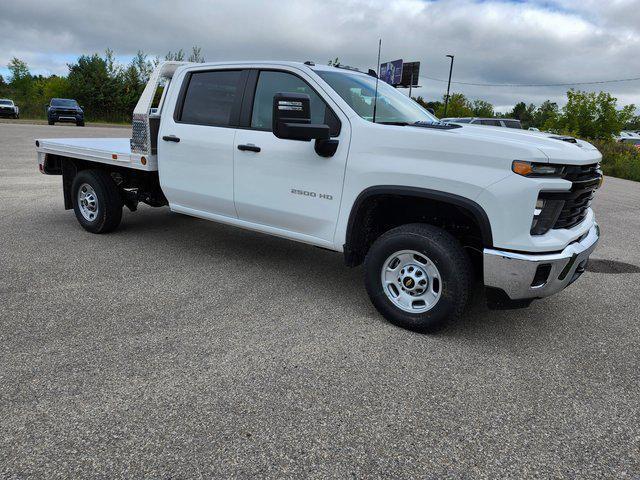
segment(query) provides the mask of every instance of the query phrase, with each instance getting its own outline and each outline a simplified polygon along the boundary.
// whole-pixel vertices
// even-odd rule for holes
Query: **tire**
[[[92,233],[107,233],[117,228],[121,221],[123,205],[123,201],[116,185],[108,173],[100,170],[82,170],[74,178],[71,189],[73,206],[76,217],[83,228]],[[81,189],[84,196],[84,204],[81,204]]]
[[[52,120],[48,120],[48,124],[50,125],[54,125],[56,123]]]
[[[393,229],[380,236],[371,247],[366,257],[364,265],[366,290],[374,306],[388,321],[402,328],[422,332],[435,332],[444,326],[447,322],[460,316],[466,306],[472,285],[472,263],[459,242],[449,233],[437,227],[425,224],[408,224]],[[387,270],[386,267],[394,267],[396,261],[400,262],[394,270]],[[387,275],[386,280],[383,286],[383,275]],[[425,281],[424,286],[418,284]]]
[[[85,125],[84,121],[78,121],[77,123],[76,121],[76,126],[82,127],[86,126]]]

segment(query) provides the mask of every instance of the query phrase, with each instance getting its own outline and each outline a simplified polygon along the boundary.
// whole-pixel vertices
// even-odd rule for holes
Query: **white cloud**
[[[305,0],[292,2],[272,1],[206,0],[110,1],[68,0],[48,1],[22,0],[3,4],[0,20],[0,64],[4,64],[14,55],[26,59],[33,69],[62,73],[66,68],[61,58],[112,49],[119,55],[132,55],[139,49],[162,56],[168,51],[200,44],[207,60],[248,59],[281,59],[326,61],[338,55],[343,62],[363,68],[374,67],[378,37],[383,37],[383,59],[421,60],[421,72],[430,77],[446,78],[448,71],[447,53],[455,54],[454,80],[488,83],[554,83],[581,80],[586,81],[640,76],[640,6],[638,0],[571,0],[515,2],[460,0]],[[474,98],[484,98],[498,105],[507,106],[521,100],[538,103],[548,98],[562,103],[566,88],[503,88],[454,85],[454,89]],[[603,87],[627,102],[640,103],[640,82],[607,85]],[[442,83],[421,79],[423,86],[417,93],[429,98],[441,97],[446,86]]]

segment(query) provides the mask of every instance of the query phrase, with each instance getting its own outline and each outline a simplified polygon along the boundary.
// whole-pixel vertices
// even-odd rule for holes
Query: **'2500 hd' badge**
[[[328,200],[333,200],[333,196],[329,194],[319,193],[308,191],[301,190],[297,189],[291,189],[291,193],[293,194],[305,196],[313,198],[316,198]]]

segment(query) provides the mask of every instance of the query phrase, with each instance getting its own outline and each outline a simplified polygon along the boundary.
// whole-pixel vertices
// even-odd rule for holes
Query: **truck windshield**
[[[369,121],[373,121],[374,100],[376,84],[376,78],[365,74],[336,71],[329,71],[317,70],[316,73],[332,87],[349,105],[359,116]],[[417,103],[381,79],[378,84],[376,115],[375,122],[382,123],[407,125],[423,122],[429,123],[438,122],[437,118],[429,113]]]
[[[13,102],[10,100],[8,100],[0,99],[0,105],[13,105]]]
[[[78,105],[76,100],[68,99],[52,99],[51,102],[51,106],[70,107],[74,107]]]

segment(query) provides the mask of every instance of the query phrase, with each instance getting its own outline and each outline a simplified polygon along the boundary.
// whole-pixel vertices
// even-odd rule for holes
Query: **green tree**
[[[189,63],[190,62],[199,63],[204,63],[205,59],[203,55],[202,56],[201,48],[197,46],[193,46],[192,48],[192,52],[188,58]]]
[[[518,102],[514,107],[512,111],[507,114],[507,117],[517,119],[521,121],[522,127],[526,129],[533,125],[534,118],[534,114],[536,110],[535,105],[531,104],[528,105],[524,102]]]
[[[546,100],[535,110],[533,117],[533,122],[532,126],[543,130],[547,129],[547,125],[551,125],[556,121],[559,114],[559,109],[557,103]]]
[[[473,116],[473,106],[463,93],[453,93],[450,97],[447,108],[446,117],[468,117]],[[445,117],[444,106],[445,96],[443,99],[443,105],[436,111],[436,115],[440,118]]]
[[[21,98],[25,98],[29,96],[32,86],[32,77],[29,71],[28,65],[23,61],[15,57],[13,57],[10,61],[7,66],[10,72],[10,80],[9,84],[12,90]]]
[[[185,55],[183,49],[181,49],[175,52],[169,51],[165,56],[165,60],[170,61],[184,61]]]
[[[490,117],[488,118],[494,117],[494,108],[492,104],[484,100],[478,99],[473,101],[473,106],[472,108],[473,112],[473,116],[480,117]]]
[[[43,103],[47,101],[52,98],[65,98],[70,96],[70,88],[68,79],[65,77],[61,77],[53,75],[45,80],[43,87],[42,96],[44,101]]]
[[[589,92],[570,90],[567,94],[567,103],[558,117],[551,126],[562,132],[590,139],[611,139],[613,135],[618,135],[626,123],[632,119],[635,113],[635,105],[627,105],[621,109],[617,109],[617,99],[606,92]]]
[[[111,118],[117,110],[119,93],[117,78],[110,76],[108,61],[96,54],[90,56],[86,55],[80,56],[76,64],[70,64],[68,79],[71,96],[77,100],[84,107],[86,116],[93,117]]]
[[[624,125],[624,129],[627,130],[640,130],[640,116],[637,115],[632,118]]]

